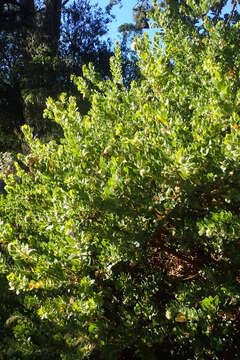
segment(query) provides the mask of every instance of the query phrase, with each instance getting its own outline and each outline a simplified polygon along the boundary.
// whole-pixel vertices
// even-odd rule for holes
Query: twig
[[[198,272],[192,275],[190,275],[182,279],[182,281],[186,281],[191,280],[199,276],[200,275],[199,270]]]

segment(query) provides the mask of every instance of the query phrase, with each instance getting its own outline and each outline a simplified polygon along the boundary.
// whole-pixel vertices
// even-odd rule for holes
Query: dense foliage
[[[140,79],[132,82],[128,90],[123,85],[121,71],[121,55],[118,45],[111,61],[112,80],[101,80],[91,65],[83,68],[83,76],[73,78],[81,95],[89,100],[91,107],[87,115],[82,116],[79,111],[76,98],[62,94],[58,101],[48,100],[45,116],[52,119],[62,127],[64,135],[60,142],[43,143],[33,135],[28,125],[22,128],[31,151],[27,158],[19,157],[26,167],[16,164],[17,174],[7,176],[6,196],[0,196],[1,253],[0,266],[2,279],[0,293],[2,306],[0,318],[5,327],[1,331],[0,355],[9,359],[160,359],[237,359],[239,355],[240,258],[239,254],[240,204],[239,188],[240,126],[239,110],[240,102],[239,77],[240,66],[239,41],[239,22],[231,17],[221,20],[207,15],[206,2],[191,1],[186,8],[173,9],[171,2],[162,9],[155,4],[154,19],[160,27],[164,50],[157,35],[152,48],[147,36],[134,42],[139,57]],[[198,24],[201,13],[204,21]]]

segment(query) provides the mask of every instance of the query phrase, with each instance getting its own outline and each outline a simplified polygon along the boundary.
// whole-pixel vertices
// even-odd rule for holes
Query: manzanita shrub
[[[76,104],[76,99],[63,94],[58,101],[48,100],[46,115],[62,126],[64,136],[59,143],[52,141],[43,144],[33,136],[30,127],[24,126],[23,131],[31,151],[27,158],[19,157],[28,166],[24,171],[16,162],[17,174],[5,178],[7,196],[0,196],[1,286],[1,336],[0,353],[3,359],[161,359],[237,359],[240,352],[239,344],[240,222],[240,101],[239,78],[240,64],[239,41],[240,33],[239,22],[221,21],[215,22],[206,14],[202,25],[198,27],[188,18],[198,18],[198,12],[206,13],[206,1],[197,6],[193,0],[187,7],[188,13],[180,6],[178,16],[167,5],[164,10],[155,4],[154,18],[161,29],[162,44],[157,35],[152,47],[147,36],[133,44],[138,52],[141,80],[131,83],[129,90],[123,87],[121,72],[121,56],[118,45],[111,61],[112,80],[101,81],[91,66],[83,68],[83,78],[73,78],[80,92],[92,105],[87,115],[81,117]]]

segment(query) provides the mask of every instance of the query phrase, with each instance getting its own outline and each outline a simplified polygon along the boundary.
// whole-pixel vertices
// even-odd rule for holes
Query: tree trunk
[[[8,32],[19,31],[24,31],[27,27],[27,29],[31,29],[34,27],[35,23],[34,19],[35,15],[35,9],[34,0],[18,0],[20,1],[12,0],[0,0],[0,31],[4,30]]]
[[[35,16],[35,9],[34,0],[20,0],[21,10],[23,15],[22,16],[22,24],[26,27],[32,29],[34,28],[35,22],[34,20]]]
[[[61,18],[62,2],[61,0],[45,0],[44,18],[43,21],[43,30],[44,42],[50,47],[52,55],[56,55],[58,51],[58,46],[60,35]]]

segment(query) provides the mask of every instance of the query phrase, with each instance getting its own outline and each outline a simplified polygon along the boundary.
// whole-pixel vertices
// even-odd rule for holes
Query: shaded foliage
[[[63,90],[70,92],[75,92],[69,77],[71,73],[81,74],[81,68],[84,63],[93,62],[97,70],[105,76],[109,73],[109,58],[111,54],[109,41],[100,40],[107,31],[107,26],[112,17],[96,6],[91,6],[88,0],[63,6],[61,1],[50,0],[43,3],[27,0],[20,2],[7,1],[0,4],[4,10],[1,14],[0,21],[0,53],[1,57],[0,68],[1,95],[0,102],[0,123],[2,131],[2,151],[8,148],[7,136],[12,136],[14,127],[18,129],[21,124],[26,122],[35,128],[35,132],[41,136],[50,132],[51,126],[49,122],[43,122],[42,114],[47,96],[57,96]],[[83,111],[86,106],[80,100],[79,105],[83,107]]]

